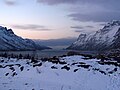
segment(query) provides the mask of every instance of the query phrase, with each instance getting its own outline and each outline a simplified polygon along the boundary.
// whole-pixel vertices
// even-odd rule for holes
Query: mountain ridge
[[[107,24],[101,29],[91,34],[80,34],[76,42],[75,42],[70,46],[66,49],[69,49],[81,50],[85,50],[88,51],[86,50],[101,51],[115,49],[120,48],[120,45],[118,44],[120,41],[120,21],[115,20]]]
[[[27,50],[37,50],[50,49],[49,47],[44,46],[36,44],[35,42],[30,39],[23,39],[22,37],[18,36],[15,34],[14,33],[12,29],[8,29],[5,27],[0,26],[0,51],[4,51],[15,50],[13,51],[24,50],[22,51]]]

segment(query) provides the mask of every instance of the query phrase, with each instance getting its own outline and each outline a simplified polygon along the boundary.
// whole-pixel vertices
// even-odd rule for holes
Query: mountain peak
[[[88,34],[82,33],[81,33],[78,38],[77,40],[84,39],[87,35]]]
[[[114,25],[120,25],[120,20],[114,20],[109,24]]]
[[[103,29],[112,27],[116,26],[120,26],[120,21],[118,20],[113,20],[113,21],[106,24],[103,28]]]
[[[14,34],[13,30],[11,29],[6,30],[11,34]]]

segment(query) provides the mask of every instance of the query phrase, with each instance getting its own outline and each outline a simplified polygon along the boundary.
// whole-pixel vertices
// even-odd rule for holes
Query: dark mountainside
[[[29,39],[23,39],[23,38],[16,35],[14,33],[12,30],[13,29],[8,29],[5,27],[0,26],[0,49],[1,51],[5,51],[14,50],[14,51],[21,50],[37,50],[50,49],[49,47],[44,46],[36,44],[35,42]]]

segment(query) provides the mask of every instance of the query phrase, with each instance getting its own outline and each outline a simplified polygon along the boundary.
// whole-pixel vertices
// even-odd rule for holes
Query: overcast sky
[[[103,27],[104,24],[113,20],[120,20],[120,0],[0,0],[0,25],[5,26],[9,28],[12,28],[13,30],[16,34],[25,38],[38,39],[55,39],[60,38],[77,37],[81,33],[90,33],[95,31]]]

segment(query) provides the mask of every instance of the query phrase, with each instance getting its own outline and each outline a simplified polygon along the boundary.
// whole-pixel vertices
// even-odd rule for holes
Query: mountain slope
[[[80,34],[80,35],[77,41],[75,42],[69,47],[67,48],[70,49],[85,50],[89,50],[100,51],[112,49],[120,48],[120,43],[119,45],[120,41],[120,21],[114,21],[112,22],[107,24],[102,28],[104,29],[101,29],[91,34]]]
[[[47,49],[49,48],[45,46],[41,46],[37,44],[33,41],[29,39],[23,39],[23,38],[16,35],[14,33],[12,30],[13,29],[8,29],[5,27],[0,26],[0,50],[38,50]]]

